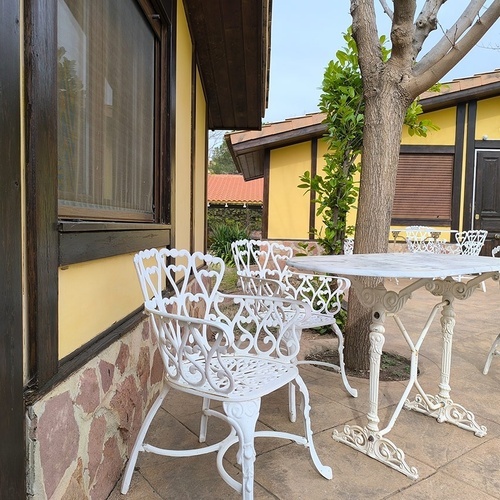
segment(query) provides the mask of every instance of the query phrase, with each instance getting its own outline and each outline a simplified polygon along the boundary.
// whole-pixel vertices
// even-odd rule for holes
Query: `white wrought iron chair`
[[[483,371],[482,373],[486,375],[489,371],[493,357],[499,355],[500,355],[500,334],[498,334],[491,347],[488,353]],[[500,253],[500,246],[497,246],[492,249],[492,256],[495,257]]]
[[[273,437],[291,440],[308,448],[312,460],[319,473],[329,480],[333,477],[331,468],[322,464],[315,450],[311,431],[309,394],[294,361],[299,349],[295,328],[298,321],[310,314],[310,308],[301,302],[277,297],[264,297],[222,294],[218,290],[225,268],[222,259],[199,253],[191,254],[184,250],[151,249],[139,252],[134,260],[145,299],[145,311],[150,317],[165,369],[165,385],[149,411],[140,429],[124,473],[121,492],[127,494],[139,452],[149,452],[172,457],[193,456],[216,452],[218,472],[224,481],[248,500],[253,498],[255,450],[253,441],[257,437]],[[170,389],[177,390],[199,396],[203,399],[203,414],[199,440],[204,443],[206,435],[206,421],[210,415],[219,418],[231,425],[231,431],[225,439],[213,445],[183,450],[167,450],[146,443],[146,435],[153,419]],[[302,396],[302,409],[304,420],[304,436],[278,431],[256,431],[255,426],[259,416],[261,398],[290,383],[296,384]],[[238,443],[237,459],[242,469],[242,483],[237,481],[224,470],[224,456],[231,445]],[[222,402],[223,412],[210,409],[210,400]],[[231,303],[231,315],[223,306]]]
[[[351,255],[353,254],[354,246],[354,238],[350,237],[346,237],[344,240],[343,245],[343,249],[344,255]]]
[[[279,243],[259,240],[245,240],[234,241],[231,247],[237,271],[245,293],[254,293],[258,290],[263,294],[273,295],[279,293],[285,297],[305,302],[312,308],[312,315],[308,318],[304,318],[298,326],[298,337],[300,341],[302,329],[330,326],[338,339],[339,366],[331,363],[309,360],[296,361],[297,364],[309,364],[326,366],[341,374],[342,380],[345,388],[350,395],[357,398],[357,390],[351,387],[346,375],[343,354],[344,345],[342,332],[338,326],[336,316],[341,309],[341,302],[343,295],[348,292],[351,282],[346,278],[328,275],[312,274],[301,272],[294,272],[286,263],[287,259],[293,257],[293,248]],[[295,421],[295,412],[294,389],[291,385],[289,406],[290,412],[290,420]],[[249,287],[249,281],[240,279],[245,278],[268,280],[260,285],[253,284]],[[278,288],[274,287],[268,282],[272,280],[279,282]]]
[[[458,253],[462,255],[469,255],[476,256],[480,254],[488,233],[486,230],[469,230],[455,233],[455,238],[459,249]],[[480,285],[484,293],[486,292],[485,283],[484,280]],[[455,278],[459,281],[464,277],[459,276]]]
[[[439,247],[437,242],[433,235],[436,232],[434,228],[427,226],[409,226],[405,228],[405,237],[408,251],[412,253],[435,253],[439,252]]]
[[[458,245],[460,249],[459,253],[463,255],[472,255],[476,256],[479,255],[487,237],[488,231],[484,230],[466,230],[468,231],[456,232],[455,234],[455,238]]]

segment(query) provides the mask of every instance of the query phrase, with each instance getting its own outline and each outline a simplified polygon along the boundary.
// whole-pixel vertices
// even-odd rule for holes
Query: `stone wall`
[[[55,388],[47,395],[27,409],[28,469],[28,498],[36,499],[103,500],[109,495],[119,478],[146,413],[161,389],[163,367],[148,319],[143,322]]]

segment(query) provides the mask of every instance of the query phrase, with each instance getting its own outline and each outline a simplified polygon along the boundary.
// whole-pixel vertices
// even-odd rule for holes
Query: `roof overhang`
[[[437,93],[434,95],[429,97],[421,98],[420,103],[422,106],[424,112],[429,112],[438,110],[459,105],[459,104],[473,100],[481,100],[486,99],[500,95],[500,80],[499,81],[476,87],[472,87],[465,89],[452,92]]]
[[[290,119],[274,124],[265,125],[261,132],[235,132],[226,134],[225,139],[234,161],[238,169],[247,181],[264,176],[265,150],[282,147],[325,136],[328,127],[321,121],[326,116],[320,112],[312,115]],[[491,98],[500,95],[500,72],[499,70],[467,79],[458,80],[444,85],[440,93],[427,92],[422,95],[420,102],[424,113],[456,106],[463,103]],[[305,118],[311,119],[314,123],[301,126]]]
[[[260,130],[262,123],[268,97],[272,0],[183,0],[202,82],[207,99],[208,113],[208,128],[214,130]]]

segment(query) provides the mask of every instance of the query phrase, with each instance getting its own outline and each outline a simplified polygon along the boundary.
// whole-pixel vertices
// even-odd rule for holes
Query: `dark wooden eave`
[[[271,12],[272,0],[184,0],[187,19],[194,42],[194,48],[203,86],[207,97],[208,111],[208,127],[213,130],[259,130],[262,125],[262,119],[267,106],[269,73]]]
[[[266,149],[273,149],[295,144],[324,136],[326,132],[326,126],[322,123],[317,124],[278,133],[270,135],[266,135],[240,143],[231,143],[231,134],[226,134],[225,139],[229,150],[238,169],[247,181],[263,177],[264,154]]]

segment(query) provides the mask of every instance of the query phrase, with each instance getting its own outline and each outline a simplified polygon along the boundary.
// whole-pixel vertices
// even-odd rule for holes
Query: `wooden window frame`
[[[141,318],[140,310],[133,311],[110,331],[102,332],[89,346],[60,361],[58,357],[58,274],[60,266],[128,253],[150,246],[169,246],[171,238],[171,173],[168,167],[173,160],[175,143],[175,106],[176,2],[172,0],[135,0],[148,17],[160,16],[161,21],[161,84],[156,91],[161,123],[155,127],[155,139],[160,149],[157,159],[159,167],[154,181],[155,197],[161,202],[156,211],[159,218],[153,223],[98,222],[75,220],[58,220],[57,153],[57,72],[57,0],[33,0],[25,3],[25,39],[24,62],[25,76],[26,218],[26,262],[28,277],[27,307],[32,313],[28,315],[28,386],[24,389],[27,402],[35,400],[68,375],[68,370],[76,370],[121,335]]]

